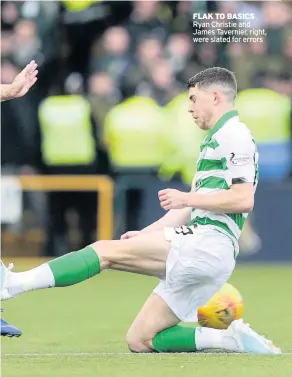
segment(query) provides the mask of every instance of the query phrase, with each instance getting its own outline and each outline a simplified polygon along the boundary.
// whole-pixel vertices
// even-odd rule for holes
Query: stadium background
[[[1,3],[1,83],[9,83],[24,65],[34,58],[39,63],[39,80],[34,89],[24,98],[1,103],[2,163],[1,205],[2,253],[5,262],[15,262],[15,270],[24,270],[37,265],[42,261],[80,248],[97,238],[118,238],[125,229],[139,229],[163,214],[158,204],[157,191],[168,186],[189,190],[190,177],[194,172],[197,149],[203,135],[188,118],[185,90],[186,79],[203,69],[212,66],[226,67],[236,72],[239,88],[238,106],[241,116],[251,128],[260,147],[260,178],[255,209],[241,239],[241,254],[230,282],[241,291],[245,302],[244,317],[259,333],[263,333],[280,345],[287,354],[280,358],[238,358],[224,355],[150,355],[146,358],[128,354],[124,335],[149,293],[157,283],[156,279],[111,271],[75,287],[32,292],[4,303],[4,318],[22,329],[24,335],[16,341],[4,339],[2,343],[2,372],[5,377],[94,376],[126,377],[135,376],[174,376],[222,377],[232,373],[238,376],[283,377],[291,374],[291,327],[292,303],[288,296],[291,285],[292,184],[291,123],[292,80],[291,73],[292,47],[291,4],[282,2],[153,1],[123,2],[88,1],[82,2],[5,1]],[[263,43],[233,44],[193,44],[192,12],[253,12],[256,16],[254,28],[265,28],[268,35]],[[99,190],[99,203],[95,190]]]
[[[95,228],[99,228],[98,237],[118,237],[125,229],[139,229],[163,214],[158,205],[157,190],[167,186],[188,188],[195,168],[196,152],[204,134],[193,126],[188,116],[185,89],[187,79],[204,68],[212,66],[226,67],[234,71],[238,80],[239,94],[237,105],[243,120],[248,122],[260,147],[260,180],[255,209],[241,239],[242,260],[291,260],[291,230],[292,197],[291,116],[292,81],[291,74],[292,46],[291,4],[276,2],[214,2],[164,1],[112,2],[94,1],[74,2],[70,1],[52,2],[7,1],[2,3],[1,66],[3,83],[9,83],[19,70],[33,58],[39,63],[39,81],[35,88],[24,98],[2,104],[2,176],[25,176],[29,191],[22,191],[18,180],[4,180],[2,187],[2,255],[24,256],[29,255],[55,256],[83,246],[96,238]],[[215,12],[226,13],[254,13],[253,29],[265,29],[267,34],[263,42],[239,43],[193,43],[192,12]],[[85,176],[104,175],[110,177],[115,195],[112,216],[110,199],[101,198],[105,207],[99,204],[100,218],[96,220],[97,201],[95,192],[46,192],[44,182],[33,181],[40,175],[63,177],[76,174]],[[43,187],[43,191],[33,190],[35,185]],[[81,131],[71,132],[74,126]]]

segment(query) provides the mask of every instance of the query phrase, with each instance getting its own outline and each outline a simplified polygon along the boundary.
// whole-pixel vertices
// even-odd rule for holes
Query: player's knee
[[[113,268],[116,264],[128,262],[132,257],[131,253],[129,253],[122,241],[114,240],[103,240],[95,242],[91,245],[99,257],[101,262],[102,269],[108,269]]]
[[[103,269],[107,269],[112,267],[113,261],[112,254],[113,256],[113,246],[112,241],[105,240],[101,240],[96,242],[91,245],[92,247],[95,251],[100,259]]]
[[[128,345],[130,351],[136,353],[146,353],[153,352],[153,350],[151,346],[151,341],[143,340],[138,336],[135,336],[135,334],[128,332],[126,339],[126,341]]]

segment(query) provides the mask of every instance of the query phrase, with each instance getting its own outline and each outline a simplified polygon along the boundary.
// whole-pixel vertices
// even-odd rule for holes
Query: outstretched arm
[[[37,65],[35,61],[31,61],[15,78],[11,84],[1,84],[1,90],[0,97],[1,101],[4,101],[24,96],[30,89],[34,85],[37,80],[37,76],[38,72],[37,69]]]
[[[186,208],[190,207],[194,208],[207,210],[213,212],[220,213],[247,213],[252,211],[254,203],[254,191],[253,184],[249,183],[237,184],[231,186],[229,190],[224,191],[212,194],[210,193],[202,194],[204,193],[187,193],[172,189],[163,190],[159,192],[159,198],[161,207],[167,210],[174,208]]]

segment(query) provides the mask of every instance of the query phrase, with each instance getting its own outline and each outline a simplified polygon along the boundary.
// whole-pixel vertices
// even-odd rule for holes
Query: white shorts
[[[197,322],[197,312],[198,308],[207,303],[210,299],[230,277],[235,266],[234,247],[232,240],[226,235],[218,231],[214,226],[183,227],[178,228],[165,228],[164,231],[166,240],[171,241],[171,248],[166,263],[166,275],[165,279],[160,281],[154,292],[164,300],[174,313],[181,321],[188,322]],[[191,231],[194,233],[185,234]]]

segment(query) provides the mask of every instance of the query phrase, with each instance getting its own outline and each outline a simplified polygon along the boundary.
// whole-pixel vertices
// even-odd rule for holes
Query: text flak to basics
[[[192,38],[194,43],[249,43],[264,42],[264,38],[267,34],[265,29],[255,28],[253,22],[256,18],[253,13],[193,13],[193,32]]]

